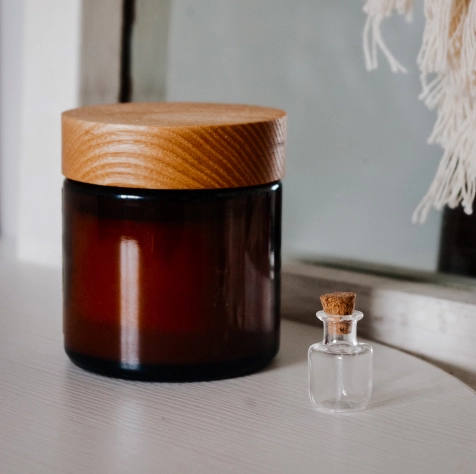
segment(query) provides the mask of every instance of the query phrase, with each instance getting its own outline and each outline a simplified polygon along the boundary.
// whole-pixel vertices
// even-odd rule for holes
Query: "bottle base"
[[[167,365],[139,364],[129,365],[114,361],[110,361],[88,356],[82,355],[65,348],[65,352],[74,364],[90,372],[114,378],[142,381],[169,382],[187,382],[208,381],[239,377],[258,371],[268,365],[278,352],[277,348],[270,352],[261,355],[238,360],[214,363],[190,365]]]
[[[325,400],[317,402],[317,403],[311,398],[316,409],[323,412],[330,413],[336,413],[351,412],[360,411],[366,408],[369,402],[367,401],[363,403],[361,400],[357,401],[353,400]]]

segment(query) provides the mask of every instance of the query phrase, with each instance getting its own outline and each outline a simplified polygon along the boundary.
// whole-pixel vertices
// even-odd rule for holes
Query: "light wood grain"
[[[239,105],[183,103],[164,103],[132,103],[85,107],[63,113],[63,151],[62,166],[64,177],[82,182],[101,185],[156,189],[202,189],[231,188],[264,184],[279,180],[285,175],[286,113],[276,109]]]
[[[374,391],[368,410],[351,415],[326,415],[313,411],[307,392],[307,347],[321,337],[318,327],[284,321],[281,350],[275,362],[262,372],[240,378],[215,382],[184,384],[141,383],[116,380],[90,374],[72,365],[65,356],[62,345],[61,316],[61,275],[59,271],[7,261],[0,257],[0,470],[4,474],[144,473],[223,474],[346,472],[358,474],[443,473],[473,473],[476,460],[476,395],[459,381],[432,365],[396,350],[374,343]]]

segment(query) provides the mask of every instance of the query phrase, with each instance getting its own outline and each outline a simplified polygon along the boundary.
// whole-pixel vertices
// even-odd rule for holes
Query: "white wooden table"
[[[319,327],[283,321],[281,350],[275,362],[266,370],[246,377],[216,382],[185,384],[140,383],[116,380],[90,374],[72,365],[63,352],[61,326],[61,277],[59,271],[15,263],[4,258],[0,262],[0,473],[202,473],[369,473],[476,473],[476,394],[461,382],[436,367],[399,351],[375,343],[374,392],[369,408],[361,413],[342,415],[324,415],[313,410],[307,396],[307,347],[320,338]]]

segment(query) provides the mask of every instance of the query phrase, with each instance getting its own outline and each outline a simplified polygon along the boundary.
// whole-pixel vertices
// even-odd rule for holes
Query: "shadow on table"
[[[415,401],[424,402],[430,401],[445,395],[453,391],[451,387],[444,383],[440,374],[436,374],[429,377],[423,377],[418,373],[413,373],[386,379],[387,380],[375,380],[373,390],[372,397],[367,408],[368,410],[377,409],[383,407],[403,405],[411,403]]]
[[[266,367],[261,371],[268,371],[277,369],[283,367],[292,366],[298,364],[307,363],[307,354],[309,346],[321,340],[322,338],[322,329],[296,322],[285,321],[282,326],[280,344],[280,349],[274,360]],[[293,326],[298,326],[301,331],[295,331]]]

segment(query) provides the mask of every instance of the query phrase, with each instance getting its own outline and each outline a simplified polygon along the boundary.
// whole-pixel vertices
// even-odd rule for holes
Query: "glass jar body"
[[[314,405],[322,411],[337,412],[354,411],[363,409],[367,406],[371,396],[372,388],[372,365],[373,353],[372,348],[369,344],[361,343],[354,345],[326,344],[322,342],[312,345],[309,349],[308,359],[309,363],[309,396]]]
[[[112,376],[149,380],[178,381],[219,379],[249,373],[267,364],[277,352],[279,343],[279,320],[281,209],[282,188],[280,182],[246,188],[211,190],[143,190],[92,185],[65,180],[63,190],[64,331],[66,352],[76,364],[90,370]]]

